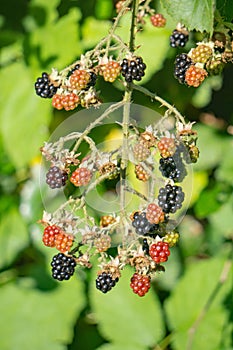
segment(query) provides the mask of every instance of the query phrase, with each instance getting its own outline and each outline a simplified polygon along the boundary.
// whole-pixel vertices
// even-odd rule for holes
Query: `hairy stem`
[[[128,153],[129,147],[128,143],[129,133],[130,108],[132,92],[132,88],[130,84],[127,83],[123,101],[124,101],[123,113],[122,130],[123,136],[122,147],[121,162],[120,185],[120,207],[122,228],[123,240],[123,244],[128,235],[128,230],[126,222],[126,175],[128,163]],[[130,32],[129,49],[133,54],[135,45],[135,39],[137,19],[137,13],[139,4],[139,0],[134,0],[132,4],[132,15]]]

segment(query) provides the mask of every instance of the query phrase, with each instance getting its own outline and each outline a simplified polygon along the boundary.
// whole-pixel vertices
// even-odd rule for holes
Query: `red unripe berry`
[[[90,181],[92,175],[90,170],[88,168],[84,168],[78,168],[73,172],[71,176],[70,181],[72,183],[76,186],[79,187],[79,186],[83,186],[87,185]]]
[[[76,69],[72,74],[69,79],[70,83],[70,88],[74,90],[81,90],[86,88],[91,78],[90,74],[85,70],[83,69]]]
[[[70,250],[70,249],[73,244],[74,239],[73,235],[69,235],[63,232],[60,232],[55,238],[55,245],[56,249],[63,253],[64,253]]]
[[[170,256],[169,244],[165,242],[161,241],[158,242],[151,245],[149,250],[149,254],[153,260],[157,263],[166,262],[168,259],[169,254]]]
[[[130,287],[132,288],[133,292],[141,297],[145,295],[148,291],[150,288],[150,277],[146,275],[143,275],[136,273],[135,272],[131,279]]]
[[[42,240],[45,246],[52,247],[56,246],[55,245],[55,241],[56,237],[61,231],[61,229],[55,225],[45,227],[43,235]]]
[[[150,18],[151,22],[154,27],[164,27],[166,24],[166,20],[162,14],[157,13],[157,14],[152,15]]]
[[[153,224],[157,224],[164,221],[164,213],[161,207],[154,203],[150,203],[147,208],[146,217],[149,222]]]
[[[171,156],[174,155],[176,149],[175,140],[172,138],[164,137],[158,142],[157,146],[162,157],[166,158]]]
[[[208,74],[206,70],[202,68],[192,65],[186,70],[185,77],[185,81],[189,86],[198,87],[204,80]]]

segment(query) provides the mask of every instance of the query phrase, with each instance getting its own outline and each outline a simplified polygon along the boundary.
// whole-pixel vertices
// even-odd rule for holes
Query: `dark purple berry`
[[[49,186],[49,187],[53,189],[59,188],[64,187],[68,178],[67,172],[63,170],[56,166],[52,166],[49,170],[46,175],[46,182]]]

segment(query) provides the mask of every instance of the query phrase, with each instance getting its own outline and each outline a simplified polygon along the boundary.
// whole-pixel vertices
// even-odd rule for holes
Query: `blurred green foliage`
[[[152,292],[141,299],[134,295],[129,288],[130,270],[125,270],[117,288],[106,296],[95,290],[95,271],[90,272],[78,271],[77,277],[66,283],[55,283],[50,276],[50,260],[53,253],[40,242],[42,229],[37,223],[43,211],[39,181],[40,158],[39,148],[55,128],[71,114],[52,110],[49,102],[38,98],[34,92],[34,80],[43,71],[50,71],[51,67],[62,68],[76,59],[82,52],[93,47],[107,32],[115,14],[113,1],[100,0],[78,1],[52,0],[9,0],[1,4],[0,27],[1,64],[0,171],[0,291],[1,309],[0,330],[0,350],[65,350],[136,350],[163,349],[186,350],[190,330],[211,299],[211,306],[199,321],[191,350],[233,350],[232,279],[227,274],[225,282],[221,286],[221,274],[227,261],[231,256],[233,229],[233,187],[232,90],[233,72],[232,65],[226,67],[224,75],[215,83],[210,79],[200,91],[182,86],[173,78],[173,62],[177,52],[169,48],[168,39],[170,33],[174,28],[174,20],[168,16],[167,28],[157,30],[148,23],[144,32],[138,34],[138,43],[142,44],[138,52],[144,56],[148,69],[143,84],[176,106],[189,119],[198,121],[195,128],[199,134],[200,160],[194,167],[194,179],[192,199],[188,214],[180,225],[181,241],[178,247],[174,248],[165,274],[159,276],[153,284]],[[100,81],[98,87],[105,102],[118,101],[122,95],[121,86]],[[160,111],[152,102],[136,92],[133,101]],[[128,35],[127,16],[117,32],[127,41]],[[169,12],[172,17],[177,1],[165,1],[169,6]],[[232,6],[228,0],[226,18],[232,11]],[[217,1],[226,12],[223,1]],[[207,25],[211,26],[211,19],[207,18]],[[212,6],[212,1],[206,1],[207,6]]]

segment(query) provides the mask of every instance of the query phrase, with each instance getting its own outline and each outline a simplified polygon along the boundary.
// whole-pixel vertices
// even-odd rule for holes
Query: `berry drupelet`
[[[51,264],[52,268],[52,277],[60,281],[65,280],[69,280],[70,278],[74,273],[76,265],[76,261],[75,260],[72,256],[68,256],[62,253],[59,253],[53,257]]]
[[[140,81],[145,74],[144,72],[146,68],[146,65],[141,57],[137,57],[131,60],[125,59],[124,58],[121,65],[122,71],[122,75],[127,83],[131,83],[133,80]]]
[[[181,208],[184,198],[184,194],[181,187],[179,186],[173,186],[169,184],[159,190],[158,201],[159,206],[163,209],[164,213],[174,213],[179,209]]]
[[[41,77],[37,78],[37,79],[35,83],[35,90],[37,95],[43,98],[52,98],[55,93],[56,93],[57,89],[51,82],[49,78],[49,75],[45,72],[43,72]]]
[[[46,182],[52,190],[53,189],[59,188],[64,187],[68,178],[67,172],[63,170],[56,166],[52,166],[49,170],[46,175]]]
[[[101,292],[106,293],[112,289],[116,284],[118,282],[118,278],[114,279],[113,279],[111,274],[104,272],[103,272],[97,277],[96,282],[96,288],[100,290]]]

